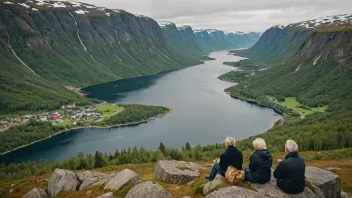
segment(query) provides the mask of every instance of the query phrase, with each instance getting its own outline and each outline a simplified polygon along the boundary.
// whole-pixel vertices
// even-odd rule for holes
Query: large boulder
[[[259,193],[265,196],[265,197],[278,198],[289,198],[289,196],[278,188],[274,182],[267,182],[269,183],[261,184],[257,184],[255,183],[251,184],[251,187],[257,191]]]
[[[230,186],[232,187],[228,187],[220,189],[211,193],[204,198],[265,198],[265,196],[258,193],[258,192],[244,188],[236,186]]]
[[[49,194],[51,197],[55,197],[60,193],[64,193],[69,192],[76,191],[77,185],[78,184],[76,175],[72,171],[61,169],[55,169],[51,176],[49,180],[48,186],[48,190]]]
[[[301,193],[292,195],[288,194],[287,195],[292,198],[324,198],[324,196],[322,197],[315,193],[310,189],[306,187],[305,187],[304,191]]]
[[[107,193],[97,197],[95,198],[113,198],[113,193],[111,192],[109,192]]]
[[[108,180],[112,178],[111,175],[98,172],[92,171],[83,171],[85,172],[78,173],[76,174],[78,179],[81,181],[81,186],[80,184],[79,190],[82,190],[87,187],[96,185],[100,185],[104,184],[109,181]]]
[[[325,198],[340,198],[341,196],[341,184],[340,179],[338,175],[329,171],[323,169],[307,166],[305,174],[306,178],[311,184],[316,186],[322,190],[324,194]]]
[[[34,188],[26,194],[25,193],[24,198],[47,198],[48,196],[47,192],[43,189],[38,188]]]
[[[226,180],[225,179],[222,175],[218,174],[217,174],[213,181],[210,181],[205,184],[203,188],[203,194],[206,195],[212,190],[214,189],[221,184],[222,184],[222,183],[224,179],[226,183]]]
[[[155,179],[174,184],[180,184],[187,183],[194,180],[199,179],[200,177],[199,169],[203,169],[204,167],[198,164],[190,162],[178,161],[164,161],[160,160],[157,164],[155,170]]]
[[[153,198],[172,198],[172,195],[168,192],[160,185],[158,183],[154,183],[150,181],[148,181],[143,183],[142,183],[135,186],[128,192],[125,198],[136,198],[140,197]]]
[[[104,190],[116,190],[120,189],[123,185],[128,184],[137,184],[141,183],[141,179],[139,177],[135,172],[128,169],[124,169],[123,171],[119,172],[107,182],[104,188]]]

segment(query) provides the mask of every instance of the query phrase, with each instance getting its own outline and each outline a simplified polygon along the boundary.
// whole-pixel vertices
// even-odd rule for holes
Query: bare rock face
[[[334,173],[331,172],[326,170],[314,167],[306,167],[306,170],[305,175],[307,180],[312,184],[316,186],[322,190],[326,198],[340,198],[341,196],[341,184],[339,176]]]
[[[323,198],[325,197],[320,197],[319,195],[315,193],[311,190],[309,188],[305,187],[304,191],[301,193],[293,195],[287,194],[289,197],[294,198]]]
[[[113,194],[114,193],[110,192],[108,193],[107,193],[97,197],[95,198],[113,198]]]
[[[34,188],[26,194],[25,193],[24,198],[47,198],[48,196],[47,192],[43,189],[38,188]]]
[[[168,192],[160,185],[158,183],[154,183],[150,181],[148,181],[143,183],[142,183],[135,186],[128,192],[125,198],[135,198],[139,197],[152,198],[172,198],[172,195]]]
[[[49,194],[51,197],[55,197],[60,193],[64,193],[69,192],[76,191],[77,185],[78,184],[76,175],[72,171],[61,169],[55,169],[51,176],[49,180],[48,189]]]
[[[79,188],[79,190],[82,190],[87,187],[97,185],[101,185],[107,182],[112,177],[108,174],[106,174],[98,172],[92,171],[83,171],[85,172],[78,173],[76,174],[78,179],[82,182]]]
[[[204,198],[237,198],[235,197],[242,198],[265,198],[265,196],[260,194],[257,192],[240,187],[236,186],[230,186],[232,187],[228,187],[220,189],[211,193]]]
[[[204,167],[198,164],[190,162],[178,161],[164,161],[160,160],[157,164],[155,170],[155,179],[174,184],[181,184],[190,182],[200,178],[199,168],[200,169],[204,168]]]
[[[104,188],[104,190],[116,190],[120,189],[123,185],[128,184],[137,184],[141,183],[141,179],[139,177],[135,172],[128,169],[124,169],[124,170],[118,173],[107,182]]]
[[[254,184],[256,183],[251,184],[252,188],[253,188],[259,193],[265,196],[265,197],[278,198],[289,198],[289,196],[278,188],[274,182],[267,182],[269,183],[261,184]]]
[[[221,184],[222,184],[223,180],[226,182],[225,178],[219,174],[217,174],[213,181],[210,181],[205,184],[203,188],[203,194],[206,195],[212,190],[214,189]]]

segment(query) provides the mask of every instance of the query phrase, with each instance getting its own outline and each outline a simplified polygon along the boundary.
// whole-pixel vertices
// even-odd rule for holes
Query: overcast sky
[[[158,21],[170,21],[178,24],[189,25],[195,28],[211,28],[230,31],[236,30],[243,31],[258,31],[262,32],[273,25],[290,23],[313,19],[329,15],[346,14],[352,13],[352,0],[76,0],[79,1],[109,8],[123,9],[134,14],[139,14],[148,16]]]

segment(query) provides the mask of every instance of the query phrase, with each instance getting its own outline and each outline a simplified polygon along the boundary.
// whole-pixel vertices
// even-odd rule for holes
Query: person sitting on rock
[[[253,144],[255,151],[251,156],[250,159],[249,167],[244,169],[245,173],[245,179],[250,182],[263,184],[268,182],[270,180],[271,176],[272,156],[268,149],[267,151],[265,140],[261,138],[256,138],[253,142]]]
[[[285,151],[287,154],[284,160],[278,159],[277,162],[279,163],[273,174],[277,181],[277,185],[280,189],[286,193],[291,194],[297,194],[303,192],[305,188],[305,162],[302,157],[298,155],[298,145],[292,140],[287,140],[285,146]]]
[[[211,181],[214,180],[214,179],[219,172],[224,177],[228,167],[228,166],[232,165],[236,169],[240,170],[242,169],[243,157],[242,152],[238,150],[235,146],[236,140],[232,137],[227,137],[225,140],[225,144],[226,150],[222,155],[221,153],[220,160],[218,157],[214,164],[211,172],[209,176],[205,178]]]

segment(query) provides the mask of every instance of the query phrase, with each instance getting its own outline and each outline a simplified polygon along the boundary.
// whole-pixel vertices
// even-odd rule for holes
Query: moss
[[[305,186],[315,193],[317,193],[314,187],[309,181],[305,180]]]

